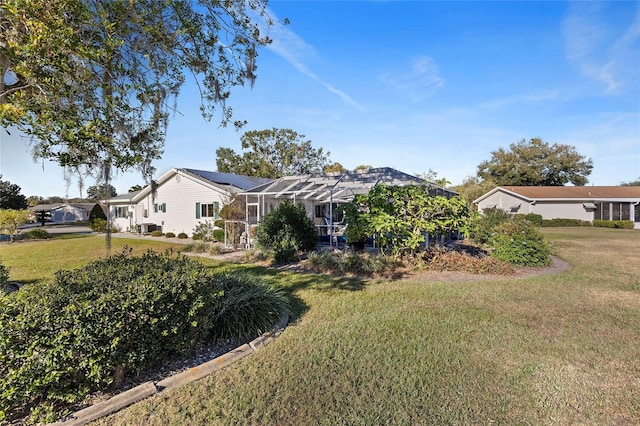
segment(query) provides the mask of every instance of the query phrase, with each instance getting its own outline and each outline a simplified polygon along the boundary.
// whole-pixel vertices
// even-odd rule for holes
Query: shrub
[[[165,235],[166,238],[174,238],[176,237],[175,233],[171,232],[167,232]]]
[[[394,258],[380,254],[358,253],[351,251],[324,251],[320,252],[310,252],[306,265],[312,269],[324,272],[361,274],[372,275],[385,275],[395,270],[403,264]]]
[[[106,219],[96,218],[89,222],[89,225],[93,232],[98,232],[102,233],[106,232],[107,228],[107,223]]]
[[[24,239],[47,239],[51,238],[50,234],[44,229],[40,228],[33,228],[24,234]]]
[[[615,228],[622,229],[634,229],[634,222],[630,220],[593,220],[593,226],[596,227]]]
[[[224,229],[225,225],[225,220],[223,219],[218,219],[213,222],[216,227]]]
[[[33,417],[30,421],[46,421],[62,415],[69,404],[80,401],[92,391],[104,389],[130,372],[136,374],[144,369],[158,365],[169,356],[188,352],[214,337],[243,337],[269,330],[286,308],[288,302],[282,293],[245,276],[213,273],[201,264],[186,258],[149,252],[139,257],[130,257],[126,252],[95,262],[74,271],[59,271],[52,282],[32,286],[27,290],[0,297],[0,390],[0,422],[13,420],[12,415],[31,413]]]
[[[177,235],[178,240],[179,239],[187,239],[188,237],[188,235],[186,233],[182,232]]]
[[[542,215],[533,213],[529,213],[529,214],[524,215],[524,219],[536,225],[537,226],[541,226],[543,221],[543,219]]]
[[[202,240],[206,242],[214,241],[215,239],[213,233],[216,228],[212,221],[204,221],[199,223],[194,227],[193,232],[193,240]]]
[[[495,257],[485,256],[476,256],[463,252],[446,248],[441,246],[433,246],[418,255],[419,266],[429,270],[467,272],[477,274],[494,274],[505,275],[514,273],[515,271],[512,265]]]
[[[4,284],[8,281],[9,277],[9,269],[0,262],[0,287],[4,286]]]
[[[151,232],[151,236],[155,237],[159,237],[163,235],[162,231],[158,230],[155,230]]]
[[[183,247],[182,251],[186,252],[201,253],[207,252],[209,249],[209,244],[203,241],[199,241],[192,243],[188,244]]]
[[[544,227],[571,227],[592,226],[591,222],[577,219],[563,218],[556,218],[547,220],[547,219],[543,220],[541,226]]]
[[[499,259],[512,264],[520,266],[544,266],[550,264],[551,247],[546,241],[535,225],[525,220],[515,219],[504,222],[496,227],[495,232],[489,239],[489,245],[493,248],[491,255]]]
[[[288,299],[282,290],[275,289],[264,285],[254,277],[240,273],[229,273],[216,276],[216,288],[224,294],[215,312],[210,318],[208,326],[212,331],[213,337],[218,338],[246,338],[269,331],[285,312],[289,312]]]
[[[258,247],[274,251],[274,258],[277,263],[286,263],[295,259],[298,251],[307,251],[315,249],[317,242],[317,231],[312,221],[308,217],[304,206],[286,200],[265,216],[257,229],[256,238]]]
[[[224,242],[225,240],[225,233],[224,229],[215,229],[213,232],[213,239],[216,241],[220,242]]]
[[[471,238],[479,244],[487,244],[489,241],[497,226],[506,221],[510,220],[512,216],[504,210],[496,208],[490,208],[484,210],[482,215],[478,216],[471,232]]]

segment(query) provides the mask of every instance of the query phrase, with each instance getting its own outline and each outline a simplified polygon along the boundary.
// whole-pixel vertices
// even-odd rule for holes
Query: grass
[[[640,424],[640,232],[627,230],[582,228],[544,228],[543,233],[554,242],[559,256],[571,264],[571,268],[561,274],[491,280],[481,276],[465,281],[426,281],[418,279],[364,281],[235,265],[285,288],[295,299],[296,316],[285,332],[267,347],[227,368],[190,385],[150,398],[97,423],[107,425],[232,424],[287,425],[390,424]]]
[[[27,283],[39,282],[52,278],[55,272],[60,269],[72,269],[82,266],[91,261],[106,256],[105,236],[95,235],[60,234],[54,234],[52,240],[40,241],[21,241],[13,243],[0,243],[0,258],[5,266],[10,268],[9,280]],[[150,240],[144,240],[113,238],[112,243],[111,253],[118,253],[126,246],[131,247],[134,253],[140,253],[150,248],[160,252],[172,248],[178,249],[183,245]]]

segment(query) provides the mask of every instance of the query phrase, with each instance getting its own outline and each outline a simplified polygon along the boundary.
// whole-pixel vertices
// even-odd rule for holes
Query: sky
[[[578,2],[544,1],[447,2],[427,1],[270,1],[270,17],[291,23],[274,27],[269,34],[274,43],[259,51],[256,86],[234,88],[229,101],[235,118],[249,121],[245,129],[221,128],[219,116],[208,122],[201,117],[194,85],[186,84],[178,100],[178,110],[169,125],[163,158],[155,162],[158,176],[173,167],[216,171],[215,150],[225,146],[241,153],[240,138],[245,131],[278,128],[292,129],[312,142],[313,146],[330,152],[330,160],[351,169],[363,164],[379,167],[392,167],[412,175],[432,170],[455,185],[476,174],[477,166],[500,147],[537,137],[550,144],[568,144],[594,162],[588,185],[615,185],[640,178],[640,1]],[[21,187],[24,195],[79,197],[76,181],[66,182],[61,169],[51,162],[32,162],[28,145],[16,129],[0,129],[0,175]],[[113,182],[119,194],[144,181],[137,172],[118,173]],[[95,183],[88,177],[84,188]]]

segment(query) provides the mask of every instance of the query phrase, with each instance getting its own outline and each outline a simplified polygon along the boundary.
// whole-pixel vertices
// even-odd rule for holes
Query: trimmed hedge
[[[187,239],[188,237],[188,235],[186,233],[182,232],[177,235],[178,240],[179,239]]]
[[[166,238],[174,238],[176,237],[175,233],[171,232],[167,232],[165,235]]]
[[[39,228],[33,228],[24,234],[24,239],[50,239],[51,237],[49,233],[45,229]]]
[[[592,225],[590,221],[585,221],[577,219],[563,218],[556,218],[552,219],[543,219],[541,226],[544,227],[587,227]]]
[[[127,251],[72,271],[58,271],[53,282],[32,286],[0,298],[0,423],[31,414],[31,421],[51,421],[64,415],[71,403],[79,402],[90,393],[117,384],[126,374],[135,374],[160,364],[168,357],[189,352],[213,338],[234,336],[240,338],[268,331],[287,308],[287,301],[283,294],[243,275],[217,274],[199,263],[183,256],[163,255],[150,251],[140,257],[131,257]]]
[[[613,221],[605,220],[593,220],[593,226],[596,227],[614,228],[623,229],[634,229],[634,222],[630,220],[611,220]]]

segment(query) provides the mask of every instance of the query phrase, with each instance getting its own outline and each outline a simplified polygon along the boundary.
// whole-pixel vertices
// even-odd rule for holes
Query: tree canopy
[[[577,186],[582,186],[586,184],[593,167],[592,160],[578,153],[574,146],[562,144],[556,144],[550,145],[539,138],[534,138],[527,141],[523,139],[519,142],[510,145],[508,150],[501,148],[491,153],[491,159],[479,163],[477,170],[477,176],[485,180],[492,179],[498,185],[531,186],[560,186],[571,183]]]
[[[114,197],[118,194],[116,190],[111,184],[102,184],[100,185],[96,185],[88,187],[87,192],[87,200],[92,201],[97,201],[103,199]]]
[[[28,206],[27,198],[21,193],[21,187],[8,181],[2,181],[2,175],[0,175],[0,209],[12,209],[17,210],[26,209]]]
[[[305,136],[290,129],[281,129],[273,128],[259,131],[255,130],[246,132],[241,138],[242,155],[238,154],[231,148],[217,148],[216,153],[216,164],[219,172],[267,178],[278,178],[285,176],[318,173],[323,171],[325,167],[329,165],[329,152],[324,152],[322,148],[313,148],[310,140],[304,140]]]
[[[623,186],[640,186],[640,177],[637,177],[639,178],[633,181],[621,182],[620,181],[620,185]]]
[[[151,0],[126,1],[122,0],[5,0],[0,3],[0,126],[15,126],[35,141],[35,156],[56,160],[64,168],[98,170],[112,166],[120,170],[139,168],[147,179],[153,174],[151,162],[161,156],[170,113],[176,109],[175,101],[188,75],[195,80],[200,96],[200,108],[204,117],[210,120],[219,107],[222,125],[228,124],[232,116],[231,108],[226,104],[232,87],[255,81],[257,50],[270,42],[265,32],[273,22],[267,15],[267,0],[238,1],[202,0],[196,2],[176,0],[159,1]]]

